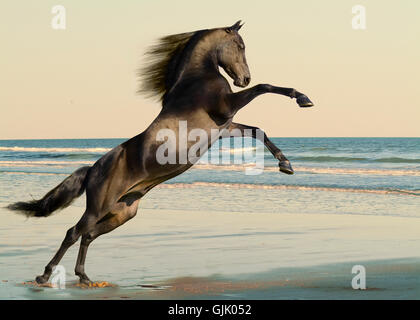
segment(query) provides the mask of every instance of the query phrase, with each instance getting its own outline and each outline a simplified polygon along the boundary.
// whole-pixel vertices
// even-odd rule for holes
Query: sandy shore
[[[416,218],[353,215],[311,214],[236,213],[141,210],[136,218],[113,232],[98,239],[90,248],[86,268],[88,274],[93,280],[108,281],[116,286],[107,288],[82,289],[74,285],[76,279],[73,270],[78,249],[76,245],[70,249],[61,263],[66,269],[67,289],[61,290],[25,285],[21,282],[32,280],[41,270],[54,253],[62,239],[66,230],[74,224],[80,216],[80,208],[72,207],[48,219],[28,220],[1,210],[3,221],[1,225],[0,299],[26,298],[30,299],[83,298],[198,299],[210,298],[233,299],[321,299],[330,298],[359,299],[370,298],[377,299],[420,298],[420,243],[419,239],[420,219]],[[368,290],[362,292],[351,288],[352,266],[362,264],[366,269],[366,279]]]

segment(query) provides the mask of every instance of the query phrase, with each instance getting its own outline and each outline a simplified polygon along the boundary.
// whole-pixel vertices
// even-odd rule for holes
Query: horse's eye
[[[244,50],[245,48],[244,44],[240,44],[238,45],[241,50]]]

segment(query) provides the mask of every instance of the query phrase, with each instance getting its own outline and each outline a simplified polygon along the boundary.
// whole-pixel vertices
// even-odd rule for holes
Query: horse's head
[[[219,29],[221,35],[220,44],[218,47],[217,55],[218,63],[234,81],[234,85],[241,87],[246,87],[250,82],[250,74],[245,55],[245,46],[243,41],[238,32],[242,26],[240,21],[239,21],[230,27]]]

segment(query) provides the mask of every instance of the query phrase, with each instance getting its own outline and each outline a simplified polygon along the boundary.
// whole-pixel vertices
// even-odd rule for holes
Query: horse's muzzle
[[[249,77],[245,77],[242,79],[236,78],[234,81],[234,85],[239,87],[243,87],[241,88],[248,86],[250,82],[251,78]]]

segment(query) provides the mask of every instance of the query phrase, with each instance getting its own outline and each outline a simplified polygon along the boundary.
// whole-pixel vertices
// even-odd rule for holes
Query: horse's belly
[[[230,121],[220,127],[204,112],[192,112],[185,116],[179,115],[159,116],[146,131],[140,149],[129,153],[141,155],[138,159],[142,161],[141,170],[136,177],[136,181],[130,189],[130,192],[135,191],[146,192],[158,184],[170,179],[186,171],[204,155],[215,141],[217,141],[223,129],[229,126]],[[138,144],[135,148],[139,148]]]

